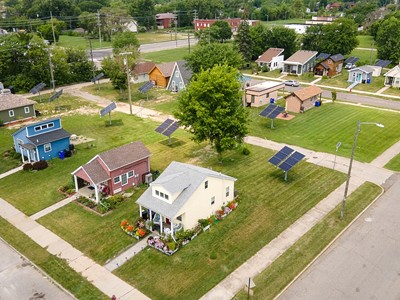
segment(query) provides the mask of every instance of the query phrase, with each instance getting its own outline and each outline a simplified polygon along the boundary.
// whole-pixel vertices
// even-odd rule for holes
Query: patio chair
[[[153,219],[153,223],[159,225],[161,224],[161,218],[160,214],[155,214]]]

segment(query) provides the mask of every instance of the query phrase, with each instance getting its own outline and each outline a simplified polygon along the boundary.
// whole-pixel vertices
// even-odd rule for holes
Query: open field
[[[275,129],[270,129],[270,120],[259,116],[262,108],[252,108],[250,114],[251,122],[249,134],[276,141],[304,147],[310,149],[334,154],[336,142],[342,142],[338,155],[346,157],[350,157],[354,134],[358,120],[381,123],[385,125],[385,129],[374,126],[364,126],[361,132],[357,144],[357,150],[355,154],[355,159],[364,162],[370,162],[381,153],[400,139],[400,125],[398,113],[346,105],[338,103],[327,103],[317,108],[313,108],[307,111],[303,114],[296,114],[295,118],[289,121],[279,119],[275,119],[274,123]]]
[[[351,83],[348,82],[348,71],[345,69],[343,69],[341,74],[337,76],[331,78],[323,79],[322,79],[317,83],[323,85],[327,85],[335,87],[343,88],[347,88]]]
[[[189,49],[186,47],[179,47],[179,48],[146,53],[141,53],[141,58],[152,61],[155,63],[174,62],[174,61],[183,60],[189,53]],[[191,46],[191,51],[193,50],[195,46]]]
[[[385,165],[385,168],[395,171],[400,172],[400,154],[397,154],[393,159],[389,161],[389,163]]]
[[[363,48],[371,48],[374,41],[373,42],[373,37],[368,35],[358,35],[357,38],[359,42],[359,45],[356,47]],[[373,48],[376,49],[376,46],[374,42]]]
[[[290,24],[305,24],[305,21],[309,19],[296,18],[292,18],[294,19],[277,20],[269,21],[261,21],[262,24],[269,26],[281,25]]]
[[[388,89],[381,94],[386,95],[384,94],[398,96],[400,97],[400,88],[392,88],[392,87]]]
[[[0,218],[0,226],[2,229],[0,232],[0,237],[17,250],[24,255],[53,279],[71,293],[78,299],[91,299],[95,300],[100,299],[110,299],[88,281],[70,267],[68,265],[64,260],[49,253],[44,249],[33,241],[27,236],[2,218]]]
[[[357,65],[358,66],[366,64],[374,64],[377,57],[377,51],[364,50],[358,49],[354,49],[350,54],[349,56],[355,56],[360,58],[360,60],[356,63]]]
[[[256,286],[253,290],[254,294],[253,299],[272,299],[312,261],[349,223],[380,194],[381,188],[371,183],[365,183],[347,198],[346,213],[344,220],[340,220],[340,204],[320,222],[316,225],[264,271],[259,275],[253,279]],[[233,299],[238,300],[247,299],[247,293],[242,291]]]

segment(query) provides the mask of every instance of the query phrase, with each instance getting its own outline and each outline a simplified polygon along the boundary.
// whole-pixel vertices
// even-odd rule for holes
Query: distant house
[[[218,21],[224,21],[228,23],[233,33],[236,33],[240,24],[243,20],[239,18],[227,18],[223,19],[196,19],[194,20],[194,24],[195,30],[196,32],[203,29],[210,28],[212,24],[213,24]],[[249,26],[254,26],[260,21],[256,20],[246,20]]]
[[[286,96],[286,111],[291,112],[298,113],[303,112],[315,106],[318,101],[320,104],[322,91],[318,86],[311,85],[303,89],[298,90],[292,93],[288,96]]]
[[[400,88],[400,65],[397,65],[386,73],[384,74],[385,80],[384,84],[387,86],[396,87],[396,88]]]
[[[29,163],[41,160],[48,160],[59,156],[59,151],[63,151],[69,149],[70,141],[70,134],[62,128],[61,119],[59,117],[51,119],[45,120],[25,126],[20,129],[13,134],[13,139],[15,150],[22,155],[22,161],[25,162],[25,157]]]
[[[315,63],[316,57],[318,52],[315,51],[299,50],[286,60],[283,63],[283,72],[291,74],[301,75],[307,72],[308,72],[312,71],[315,65]]]
[[[305,23],[305,24],[310,25],[315,25],[320,24],[324,25],[325,24],[329,24],[336,20],[337,18],[333,16],[312,16],[312,20],[307,20]]]
[[[156,22],[158,29],[161,29],[170,28],[174,26],[175,18],[176,20],[176,15],[172,13],[158,13],[160,14],[156,14]]]
[[[167,86],[167,89],[174,92],[178,92],[185,89],[189,83],[192,76],[192,71],[188,68],[186,66],[186,61],[179,61],[175,63],[173,70],[171,74],[171,77]]]
[[[362,66],[354,68],[350,70],[349,71],[348,82],[368,83],[370,83],[372,79],[372,75],[374,70],[371,67],[367,66]]]
[[[165,170],[150,186],[139,198],[136,202],[139,206],[139,211],[141,215],[144,208],[149,210],[149,217],[156,213],[155,218],[159,219],[160,228],[160,232],[164,232],[163,228],[165,223],[169,225],[172,235],[177,228],[191,229],[197,225],[199,219],[207,218],[229,202],[234,199],[234,184],[237,179],[209,169],[173,161]]]
[[[326,76],[330,76],[328,77],[334,76],[342,72],[344,60],[345,60],[344,56],[341,54],[337,54],[335,55],[330,55],[326,58],[321,60],[320,62],[316,64],[314,71],[315,75]]]
[[[132,82],[136,83],[145,82],[149,81],[150,79],[149,75],[150,71],[154,68],[155,64],[152,62],[140,62],[136,64],[134,69],[132,73]]]
[[[271,98],[277,100],[278,94],[278,90],[284,88],[284,83],[280,82],[266,81],[261,83],[251,86],[245,88],[245,95],[244,95],[247,106],[258,107],[270,103]]]
[[[0,94],[0,120],[5,124],[27,119],[33,118],[36,116],[34,106],[35,102],[24,97],[19,95],[11,94]]]
[[[167,62],[169,63],[158,64],[157,63],[149,73],[149,78],[156,86],[166,88],[168,84],[170,78],[174,67],[175,66],[175,62]]]
[[[136,141],[108,151],[98,154],[87,163],[81,166],[73,172],[76,192],[93,199],[98,203],[100,199],[100,193],[107,195],[113,195],[121,192],[131,187],[144,182],[144,176],[150,172],[150,158],[151,154],[141,141]]]
[[[269,70],[282,69],[283,65],[284,55],[283,56],[284,49],[280,48],[270,48],[262,54],[256,61],[259,67],[267,67]]]
[[[128,21],[125,25],[126,29],[130,32],[138,32],[138,26],[136,21],[135,20],[132,20]]]

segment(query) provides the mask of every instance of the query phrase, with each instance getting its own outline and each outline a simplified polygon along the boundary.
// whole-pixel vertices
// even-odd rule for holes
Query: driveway
[[[400,205],[400,174],[394,174],[385,184],[387,189],[384,195],[367,210],[324,254],[283,293],[279,299],[305,299],[309,300],[330,299],[375,299],[396,300],[400,299]]]

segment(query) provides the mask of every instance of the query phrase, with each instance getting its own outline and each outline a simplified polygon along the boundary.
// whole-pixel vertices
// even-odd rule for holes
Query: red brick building
[[[217,21],[227,21],[232,30],[232,32],[237,32],[239,25],[243,20],[239,18],[228,18],[226,19],[195,19],[194,21],[195,31],[198,31],[202,29],[208,28]],[[248,21],[250,26],[253,26],[259,21],[255,20],[246,20]]]
[[[176,15],[172,13],[161,13],[156,15],[156,22],[157,26],[159,29],[170,28],[176,25],[175,24]]]

